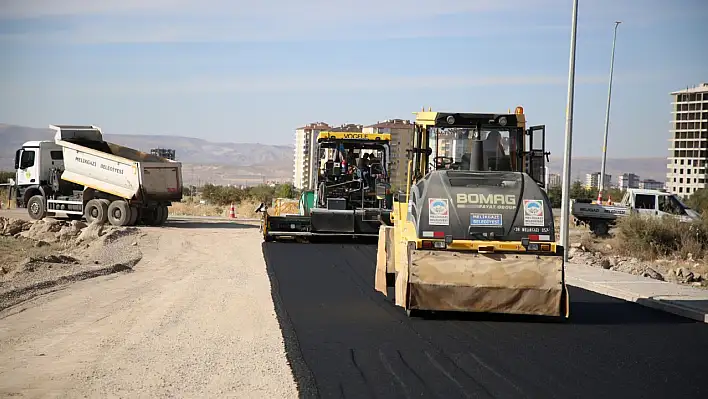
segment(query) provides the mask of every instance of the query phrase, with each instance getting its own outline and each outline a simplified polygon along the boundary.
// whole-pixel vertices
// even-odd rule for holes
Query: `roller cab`
[[[395,303],[409,313],[417,311],[450,311],[569,317],[569,302],[564,273],[563,247],[555,242],[555,228],[551,205],[543,188],[545,144],[543,127],[525,128],[523,109],[519,106],[515,114],[464,114],[420,112],[416,121],[417,131],[409,159],[409,187],[395,196],[390,223],[380,227],[374,289],[388,296],[393,293]]]

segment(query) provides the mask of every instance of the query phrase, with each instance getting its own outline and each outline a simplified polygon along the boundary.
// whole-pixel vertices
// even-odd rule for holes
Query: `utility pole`
[[[609,83],[606,114],[605,123],[604,140],[602,150],[603,153],[599,183],[598,200],[602,202],[602,197],[605,186],[606,160],[609,127],[611,96],[612,90],[613,74],[617,29],[621,21],[616,21],[615,23],[612,48],[611,62]]]
[[[564,247],[563,256],[564,263],[568,261],[569,239],[569,210],[570,202],[569,195],[570,189],[572,137],[574,97],[575,67],[576,40],[577,24],[578,0],[574,0],[573,4],[570,53],[567,102],[566,113],[565,138],[565,147],[563,167],[562,201],[561,222],[561,245]]]

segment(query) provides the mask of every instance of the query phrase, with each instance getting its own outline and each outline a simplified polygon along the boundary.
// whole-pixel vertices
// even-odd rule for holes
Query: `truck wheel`
[[[95,222],[103,224],[107,221],[108,213],[108,207],[105,203],[97,199],[93,199],[88,201],[85,208],[85,215],[86,219],[89,224]]]
[[[108,220],[112,225],[117,226],[127,226],[132,218],[132,214],[131,209],[129,205],[126,201],[122,200],[118,200],[110,203],[108,210]]]
[[[140,211],[137,207],[131,206],[130,209],[130,213],[131,215],[128,226],[134,226],[138,223],[137,222],[140,215]]]
[[[169,210],[168,206],[162,206],[162,217],[160,222],[159,225],[164,225],[166,222],[168,218],[169,214]]]
[[[609,228],[606,222],[595,222],[591,227],[592,232],[598,237],[602,237],[608,234]]]
[[[165,211],[165,209],[161,206],[156,206],[158,207],[154,208],[155,216],[154,225],[156,226],[160,226],[164,223],[163,222]]]
[[[148,226],[155,226],[158,219],[157,218],[157,209],[155,208],[143,208],[142,211],[142,216],[141,218],[143,223]]]
[[[44,197],[41,195],[33,195],[29,200],[27,205],[28,213],[31,218],[35,220],[39,220],[44,218],[47,214],[45,204]]]

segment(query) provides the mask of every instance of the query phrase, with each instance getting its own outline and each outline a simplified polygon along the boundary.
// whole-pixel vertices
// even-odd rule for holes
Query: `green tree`
[[[262,184],[257,186],[251,187],[247,189],[247,196],[253,200],[267,203],[271,202],[275,194],[275,188],[264,184]]]
[[[686,204],[690,207],[698,212],[703,213],[707,213],[708,209],[708,189],[698,189],[686,200]]]
[[[218,186],[210,184],[205,184],[202,188],[202,197],[211,203],[218,205],[227,205],[231,203],[237,203],[241,201],[245,198],[244,190],[230,186]]]
[[[572,183],[569,194],[571,199],[588,200],[597,200],[598,188],[586,188],[579,180]],[[553,208],[560,208],[562,200],[562,186],[555,186],[546,191]],[[604,192],[603,193],[603,200],[608,200],[611,196],[612,202],[619,202],[624,195],[625,191],[620,189],[613,188]]]
[[[571,185],[569,194],[572,199],[590,199],[588,198],[587,197],[587,191],[583,185],[580,181],[576,181],[571,184]]]
[[[0,171],[0,184],[2,184],[7,183],[12,177],[14,180],[15,174],[15,172],[13,171]]]
[[[562,204],[561,205],[562,199],[562,186],[553,186],[548,189],[547,194],[551,203],[552,208],[560,208]]]
[[[284,184],[280,184],[276,185],[274,192],[274,196],[278,198],[286,198],[293,199],[297,198],[298,194],[296,189],[293,184],[288,183]]]

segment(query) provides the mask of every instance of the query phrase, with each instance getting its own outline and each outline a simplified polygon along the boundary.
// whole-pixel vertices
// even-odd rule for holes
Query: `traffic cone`
[[[602,191],[598,191],[597,203],[600,204],[602,204]]]
[[[608,199],[607,203],[608,205],[612,205],[612,201],[611,194],[608,194]]]
[[[229,219],[230,218],[235,218],[235,209],[233,203],[232,203],[230,207]]]

